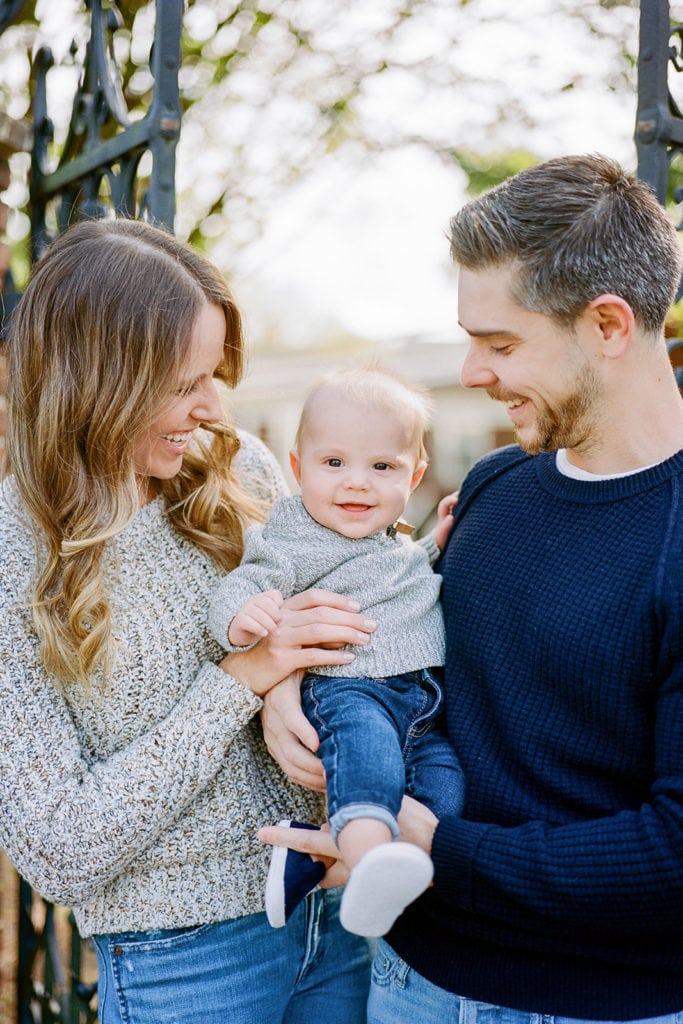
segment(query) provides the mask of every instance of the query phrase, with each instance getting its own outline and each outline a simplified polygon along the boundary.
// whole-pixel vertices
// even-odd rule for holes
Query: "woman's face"
[[[218,421],[222,418],[223,411],[214,378],[215,371],[223,360],[226,326],[223,310],[218,306],[207,303],[202,308],[194,325],[188,357],[171,404],[167,405],[161,415],[139,439],[134,449],[134,467],[139,480],[142,502],[150,501],[157,491],[154,481],[170,479],[180,471],[184,454],[190,445],[193,433],[200,424]]]

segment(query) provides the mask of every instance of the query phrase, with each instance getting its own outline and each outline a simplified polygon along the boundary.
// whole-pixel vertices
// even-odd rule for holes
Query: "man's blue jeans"
[[[362,817],[374,818],[387,824],[395,838],[399,836],[396,818],[405,792],[431,807],[437,816],[461,813],[464,795],[463,776],[452,745],[436,723],[442,704],[441,686],[429,670],[421,670],[383,679],[353,678],[307,675],[302,686],[302,706],[307,717],[318,733],[320,740],[319,753],[325,766],[330,823],[334,838],[349,820]]]
[[[339,890],[315,891],[298,907],[284,928],[272,929],[263,913],[230,921],[182,929],[94,936],[99,966],[99,1019],[102,1024],[307,1024],[364,1024],[372,949],[367,941],[342,930],[337,917]]]
[[[367,1024],[471,1024],[611,1024],[605,1021],[596,1022],[513,1010],[461,997],[436,986],[407,965],[384,939],[378,939],[376,959],[373,965],[371,990],[368,1006]],[[628,1024],[683,1024],[683,1011],[641,1021],[631,1020]]]

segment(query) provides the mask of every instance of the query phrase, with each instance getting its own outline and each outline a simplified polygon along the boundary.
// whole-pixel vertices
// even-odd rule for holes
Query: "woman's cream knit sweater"
[[[284,816],[319,822],[325,812],[320,798],[288,782],[265,750],[257,717],[262,701],[216,666],[223,653],[207,629],[208,599],[221,575],[210,559],[171,528],[161,497],[146,505],[110,546],[105,571],[116,583],[111,600],[115,634],[122,652],[106,692],[69,688],[67,700],[42,667],[26,599],[35,559],[32,538],[10,477],[0,494],[0,843],[23,877],[48,900],[72,906],[81,934],[189,926],[261,912],[268,851],[255,837],[258,827]],[[254,494],[271,501],[286,490],[275,460],[255,438],[244,434],[238,462],[243,482]]]

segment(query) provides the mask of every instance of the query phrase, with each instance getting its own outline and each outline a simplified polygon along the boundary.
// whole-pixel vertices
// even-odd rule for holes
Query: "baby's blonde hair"
[[[364,367],[354,367],[330,373],[314,384],[307,394],[302,410],[295,438],[295,449],[300,452],[303,438],[314,404],[325,395],[336,395],[369,407],[385,409],[399,415],[402,423],[414,444],[416,455],[416,463],[429,461],[424,439],[431,421],[432,403],[425,389],[405,382],[396,375],[375,364]]]

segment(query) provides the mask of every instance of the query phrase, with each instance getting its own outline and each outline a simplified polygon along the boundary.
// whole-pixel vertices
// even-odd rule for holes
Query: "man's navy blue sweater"
[[[442,596],[448,640],[445,676],[447,727],[466,774],[466,805],[463,818],[442,818],[434,837],[435,886],[400,918],[387,940],[410,965],[440,987],[486,1002],[540,1013],[621,1021],[683,1010],[683,452],[661,464],[631,476],[604,481],[576,481],[557,472],[554,455],[527,456],[515,446],[492,453],[475,466],[462,487],[454,528],[438,568],[444,579]]]

